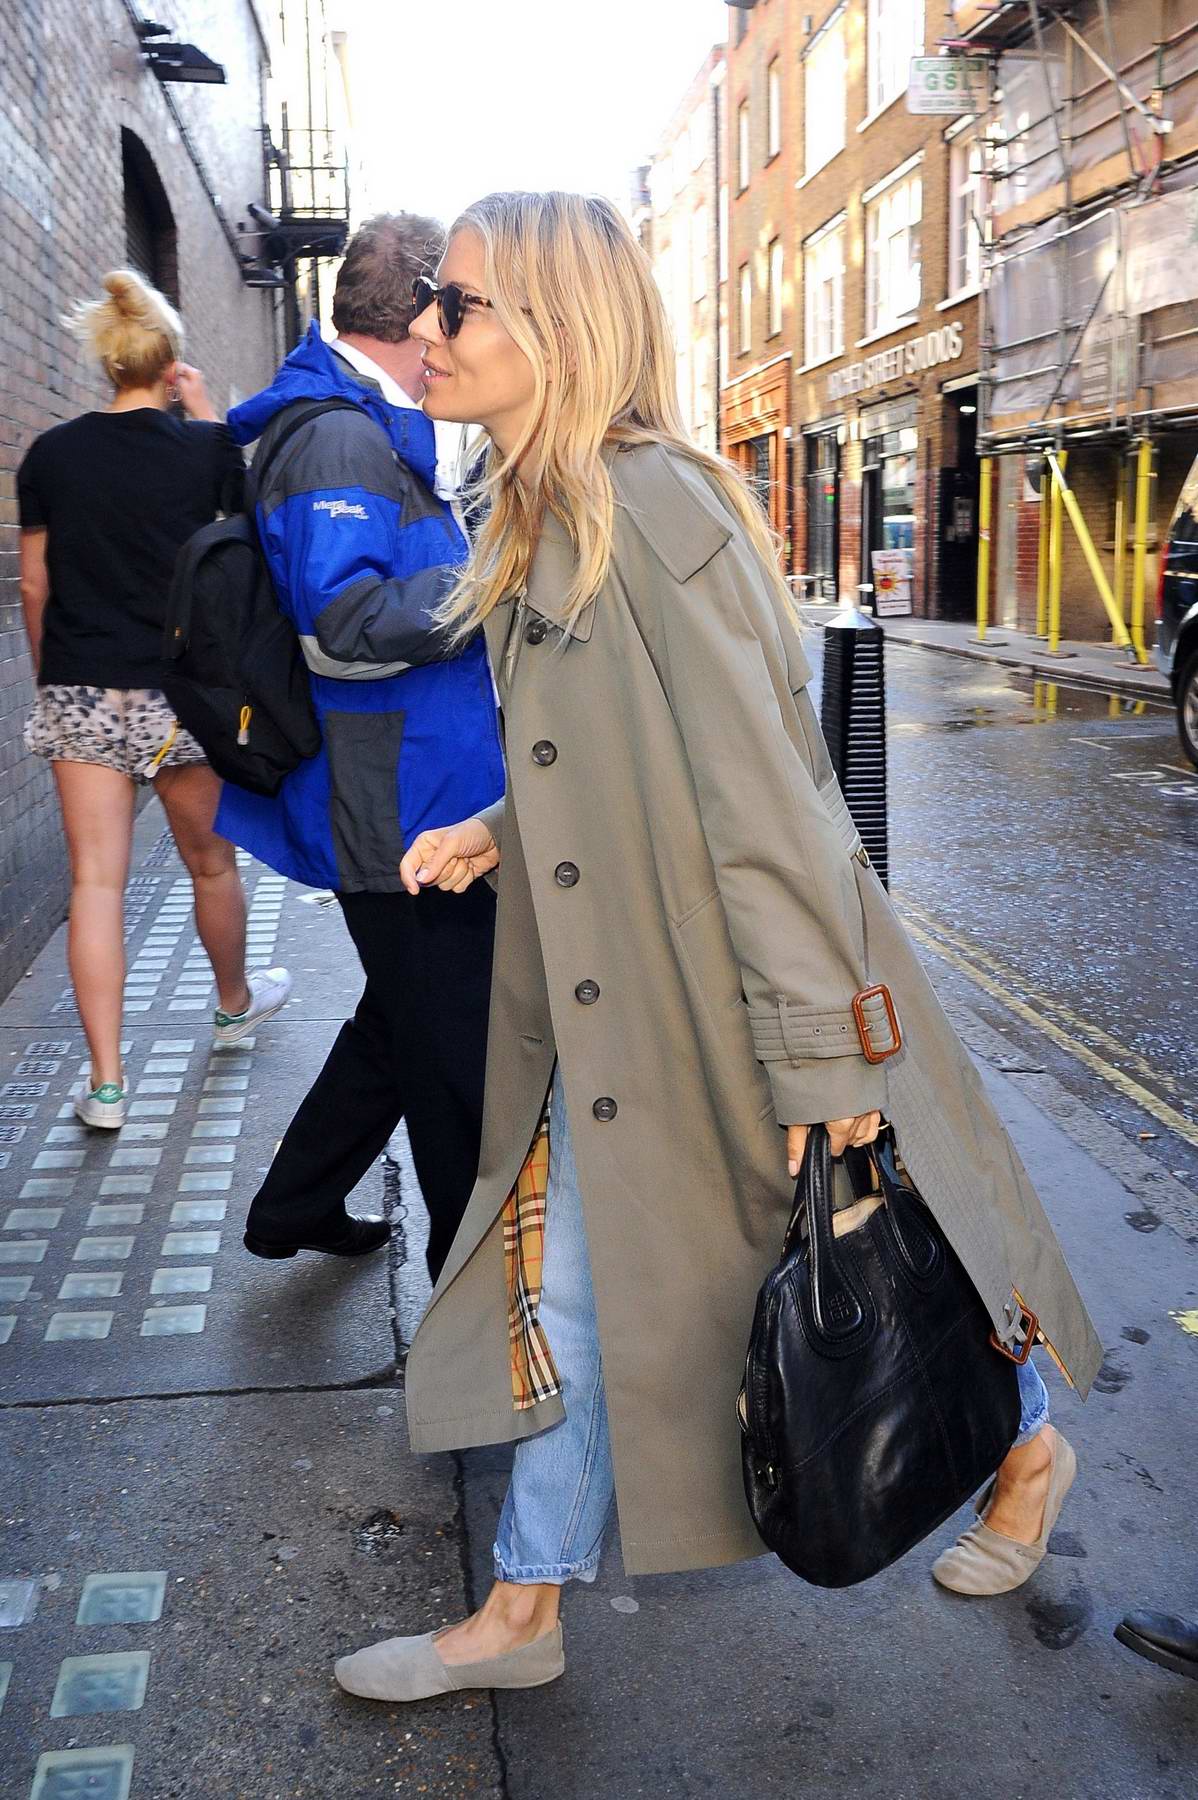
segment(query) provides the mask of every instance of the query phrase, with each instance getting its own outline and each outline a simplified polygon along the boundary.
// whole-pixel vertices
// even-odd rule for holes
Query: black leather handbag
[[[886,1568],[939,1526],[994,1474],[1017,1433],[1021,1411],[1015,1361],[991,1342],[991,1321],[964,1269],[918,1195],[900,1181],[891,1144],[883,1138],[874,1157],[883,1198],[856,1229],[834,1235],[833,1163],[826,1128],[810,1129],[782,1258],[759,1291],[740,1406],[744,1480],[749,1507],[761,1537],[794,1573],[818,1587],[843,1587],[865,1580]]]

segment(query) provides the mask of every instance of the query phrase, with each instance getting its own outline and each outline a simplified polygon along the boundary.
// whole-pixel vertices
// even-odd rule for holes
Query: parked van
[[[1161,558],[1157,597],[1157,659],[1159,667],[1169,677],[1177,710],[1180,741],[1188,758],[1198,767],[1198,458],[1194,461],[1179,496]]]

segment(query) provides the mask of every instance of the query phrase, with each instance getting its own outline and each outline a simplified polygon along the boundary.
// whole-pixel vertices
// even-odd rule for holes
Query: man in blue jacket
[[[344,1202],[404,1118],[430,1220],[429,1267],[435,1281],[472,1190],[479,1154],[495,898],[484,882],[464,894],[405,894],[398,871],[405,848],[423,828],[475,813],[502,794],[504,777],[491,678],[482,636],[452,655],[434,617],[468,550],[438,470],[435,427],[420,409],[420,346],[408,338],[413,278],[437,258],[436,225],[413,215],[383,215],[363,225],[349,246],[333,299],[337,339],[326,344],[315,323],[268,388],[229,413],[229,424],[240,443],[259,441],[258,462],[297,411],[326,399],[352,403],[303,423],[281,449],[257,498],[257,518],[280,604],[299,632],[324,743],[320,754],[297,767],[272,799],[226,785],[216,828],[283,875],[335,891],[366,976],[366,990],[289,1128],[248,1216],[245,1246],[261,1257],[290,1257],[300,1248],[353,1257],[381,1247],[390,1235],[385,1219],[349,1216]]]

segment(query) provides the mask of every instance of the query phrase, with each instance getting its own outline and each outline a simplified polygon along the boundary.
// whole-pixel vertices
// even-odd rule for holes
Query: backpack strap
[[[350,400],[331,398],[304,407],[285,423],[258,464],[257,458],[247,474],[246,511],[252,516],[256,507],[259,493],[264,484],[267,472],[287,442],[302,428],[316,418],[326,413],[349,410],[364,414],[363,409]]]

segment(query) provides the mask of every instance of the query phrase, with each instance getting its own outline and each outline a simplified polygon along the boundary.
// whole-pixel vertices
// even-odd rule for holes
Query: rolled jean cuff
[[[1050,1421],[1050,1408],[1048,1392],[1035,1365],[1030,1361],[1018,1367],[1021,1413],[1019,1429],[1012,1448],[1022,1447],[1037,1436]]]
[[[598,1549],[589,1557],[578,1562],[540,1565],[508,1565],[503,1562],[497,1544],[493,1549],[494,1579],[513,1584],[527,1585],[538,1584],[563,1585],[571,1580],[593,1583],[597,1577],[600,1555]]]

